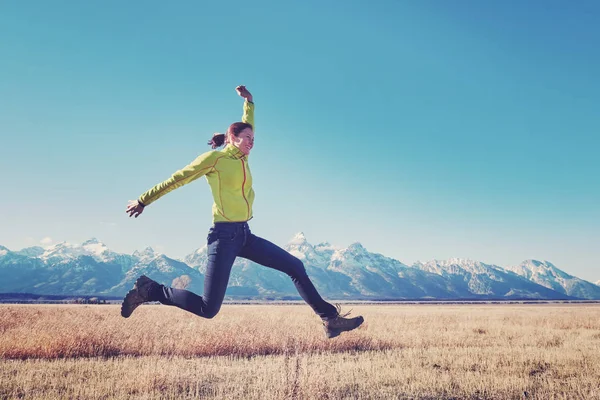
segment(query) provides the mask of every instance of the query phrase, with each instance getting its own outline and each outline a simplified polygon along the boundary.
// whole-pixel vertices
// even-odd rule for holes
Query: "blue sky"
[[[368,249],[406,262],[461,257],[506,266],[531,258],[550,261],[568,272],[592,281],[599,280],[600,238],[600,112],[600,84],[596,76],[600,68],[600,3],[593,1],[456,1],[322,2],[213,2],[105,1],[3,2],[0,8],[0,165],[3,183],[0,201],[0,244],[12,249],[63,241],[79,242],[95,236],[116,251],[129,252],[149,246],[179,258],[204,244],[211,221],[211,194],[203,178],[162,198],[135,220],[125,216],[126,203],[209,149],[205,140],[240,118],[242,102],[233,87],[244,83],[256,97],[256,143],[250,160],[257,195],[251,229],[259,235],[283,246],[296,232],[303,231],[311,243],[327,241],[344,247],[358,240]]]

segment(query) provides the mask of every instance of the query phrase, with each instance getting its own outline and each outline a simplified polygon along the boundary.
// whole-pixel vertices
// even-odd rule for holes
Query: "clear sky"
[[[469,258],[502,266],[515,265],[528,258],[550,261],[569,273],[594,281],[600,279],[600,22],[599,1],[328,1],[269,2],[131,1],[8,1],[0,3],[0,244],[12,249],[63,241],[80,242],[95,236],[115,251],[129,252],[151,246],[173,257],[181,257],[204,244],[211,221],[211,196],[204,178],[171,193],[150,206],[138,220],[126,217],[126,204],[207,150],[208,137],[240,119],[242,103],[233,88],[244,83],[256,98],[256,144],[250,159],[256,194],[252,231],[282,246],[301,230],[314,245],[324,240],[343,247],[359,240],[367,249],[408,263],[454,257]]]

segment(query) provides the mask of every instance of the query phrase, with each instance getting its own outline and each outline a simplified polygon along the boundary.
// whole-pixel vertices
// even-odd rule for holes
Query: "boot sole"
[[[350,329],[344,329],[346,330],[338,329],[327,329],[327,327],[325,327],[325,329],[326,335],[328,339],[334,338],[338,336],[343,332],[351,331],[358,328],[359,327],[363,324],[364,320],[363,318],[358,325]]]
[[[122,317],[126,318],[130,317],[133,312],[137,307],[143,303],[140,299],[136,289],[132,289],[126,295],[121,306],[121,313]]]
[[[134,284],[133,288],[127,293],[121,305],[121,313],[122,317],[126,318],[130,317],[133,312],[139,305],[143,304],[147,300],[144,300],[138,291],[139,284],[142,277],[139,277]]]

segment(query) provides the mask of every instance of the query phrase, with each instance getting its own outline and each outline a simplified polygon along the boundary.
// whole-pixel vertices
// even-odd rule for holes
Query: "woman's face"
[[[229,142],[235,146],[241,151],[248,156],[253,147],[254,141],[254,134],[252,128],[245,128],[237,137],[232,134],[229,139]]]

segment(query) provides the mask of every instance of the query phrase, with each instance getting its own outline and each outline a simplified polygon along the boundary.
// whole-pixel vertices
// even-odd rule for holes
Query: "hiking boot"
[[[341,307],[337,304],[337,315],[323,320],[323,323],[327,338],[333,338],[339,336],[343,332],[352,330],[357,328],[364,322],[364,318],[360,316],[352,318],[344,318],[350,314],[350,312],[341,315]]]
[[[154,290],[158,289],[161,286],[156,282],[142,274],[136,281],[132,290],[129,291],[125,297],[121,306],[121,314],[124,318],[128,318],[137,307],[145,302],[152,301],[150,293]]]

